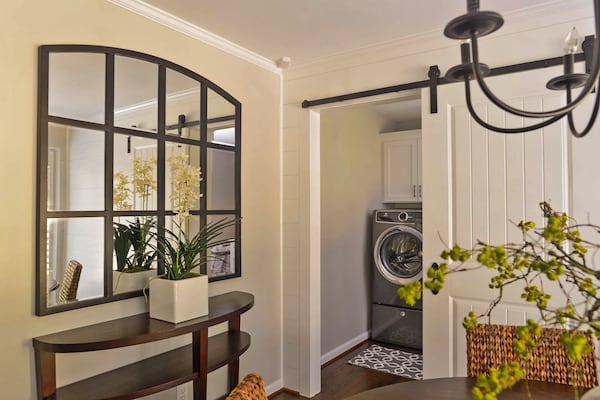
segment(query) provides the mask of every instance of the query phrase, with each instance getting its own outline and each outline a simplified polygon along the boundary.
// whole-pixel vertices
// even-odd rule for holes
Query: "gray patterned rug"
[[[372,345],[349,360],[348,363],[354,365],[364,367],[413,379],[420,380],[423,378],[422,369],[423,362],[422,355],[384,347],[379,345]]]

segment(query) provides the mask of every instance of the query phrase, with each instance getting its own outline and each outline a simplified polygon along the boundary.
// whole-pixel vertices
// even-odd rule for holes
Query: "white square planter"
[[[113,270],[113,293],[115,294],[142,290],[148,283],[149,279],[155,276],[157,272],[156,269],[152,269],[130,273],[126,273]]]
[[[173,323],[177,323],[204,316],[208,314],[208,275],[202,275],[197,277],[174,281],[158,278],[150,280],[149,311],[150,317],[161,320]]]

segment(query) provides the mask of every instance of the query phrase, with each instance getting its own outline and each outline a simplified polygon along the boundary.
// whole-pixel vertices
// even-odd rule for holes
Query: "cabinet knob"
[[[413,185],[413,197],[417,197],[416,190],[416,185]]]

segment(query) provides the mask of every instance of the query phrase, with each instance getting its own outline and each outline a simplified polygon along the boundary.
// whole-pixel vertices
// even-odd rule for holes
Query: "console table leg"
[[[198,378],[193,381],[194,400],[207,400],[207,385],[208,363],[208,328],[193,333],[193,370],[198,373]]]
[[[236,317],[231,318],[228,322],[228,330],[233,331],[240,331],[241,327],[241,318],[239,315]]]
[[[55,353],[53,353],[42,351],[35,349],[36,378],[38,400],[42,400],[47,399],[54,395],[56,391],[56,378],[55,357]]]
[[[228,384],[230,392],[235,388],[239,381],[239,357],[234,361],[230,362],[228,365]],[[228,329],[231,331],[240,331],[241,327],[241,318],[238,314],[238,316],[233,318],[229,320],[228,325]]]
[[[228,380],[229,392],[230,392],[235,388],[239,381],[239,358],[234,361],[228,364]]]

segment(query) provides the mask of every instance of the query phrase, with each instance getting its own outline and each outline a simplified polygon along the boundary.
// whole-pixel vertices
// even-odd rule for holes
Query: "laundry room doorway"
[[[320,114],[320,230],[321,334],[321,364],[331,360],[369,338],[371,311],[371,286],[373,262],[372,231],[372,218],[374,210],[394,206],[384,203],[383,188],[383,159],[382,144],[385,133],[420,129],[421,103],[417,92],[407,91],[387,98],[363,99],[358,103],[315,110]]]

